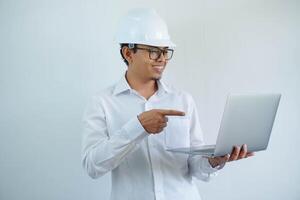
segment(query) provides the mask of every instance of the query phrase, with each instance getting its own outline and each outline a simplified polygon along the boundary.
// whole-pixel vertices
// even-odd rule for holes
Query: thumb
[[[218,157],[217,161],[218,163],[218,165],[220,165],[227,162],[229,160],[230,156],[228,153],[227,155]]]
[[[229,154],[225,154],[227,155],[223,156],[223,163],[225,163],[229,161],[230,155]]]

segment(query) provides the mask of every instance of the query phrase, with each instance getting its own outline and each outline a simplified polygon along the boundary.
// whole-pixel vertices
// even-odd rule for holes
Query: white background
[[[80,155],[81,141],[81,117],[88,98],[93,94],[116,82],[126,69],[120,57],[118,47],[113,38],[119,20],[129,9],[137,7],[154,7],[168,24],[171,37],[177,45],[174,57],[169,64],[164,77],[165,81],[191,93],[196,101],[202,126],[207,143],[214,143],[216,138],[226,97],[229,92],[279,92],[283,95],[276,118],[268,150],[243,161],[230,163],[210,183],[196,182],[204,200],[226,199],[231,200],[268,200],[281,199],[296,200],[300,199],[300,160],[298,155],[300,138],[300,95],[298,87],[300,86],[300,11],[300,0],[211,0],[177,1],[142,0],[112,1],[54,0],[0,0],[0,150],[0,200],[67,200],[96,199],[107,200],[110,192],[110,173],[97,180],[90,179],[81,167]]]

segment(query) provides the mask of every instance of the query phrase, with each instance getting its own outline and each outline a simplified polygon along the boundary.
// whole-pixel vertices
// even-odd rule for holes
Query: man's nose
[[[160,54],[158,58],[157,57],[157,61],[166,61],[163,50],[161,53],[160,51]]]

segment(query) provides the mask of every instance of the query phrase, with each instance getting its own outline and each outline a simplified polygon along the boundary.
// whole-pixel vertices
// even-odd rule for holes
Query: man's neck
[[[141,95],[147,99],[148,99],[158,90],[158,86],[157,85],[156,80],[150,80],[152,79],[146,80],[141,79],[143,78],[139,78],[135,76],[134,76],[129,72],[127,71],[125,75],[127,81],[131,88],[135,90]]]

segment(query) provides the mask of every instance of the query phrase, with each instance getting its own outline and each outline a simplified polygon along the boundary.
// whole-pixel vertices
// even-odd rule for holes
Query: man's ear
[[[125,45],[122,49],[122,53],[124,57],[127,61],[129,63],[133,62],[132,61],[132,57],[133,51],[126,46]]]

